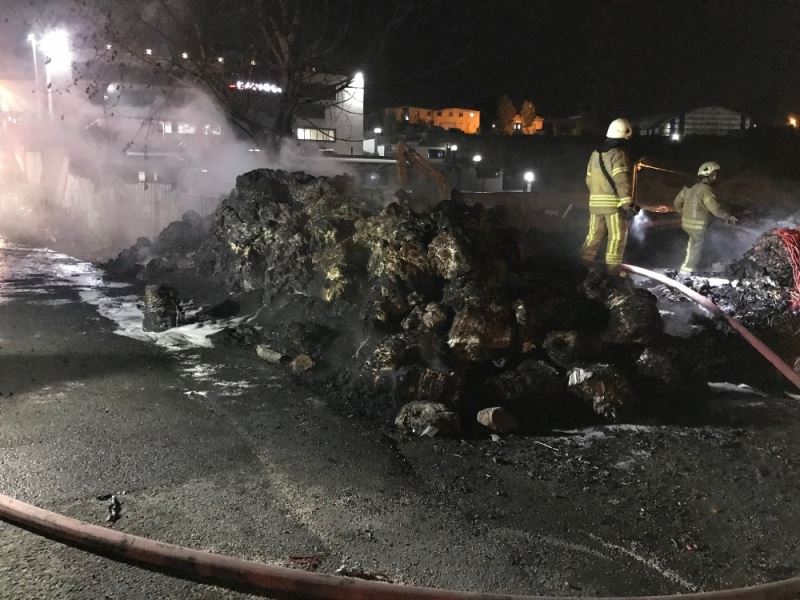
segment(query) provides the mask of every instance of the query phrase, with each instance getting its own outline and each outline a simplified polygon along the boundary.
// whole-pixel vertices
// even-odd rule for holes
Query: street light
[[[526,171],[523,176],[523,178],[526,183],[526,191],[530,193],[532,185],[535,179],[535,174],[531,171]]]
[[[69,35],[64,29],[57,29],[48,32],[42,36],[38,43],[38,47],[47,60],[45,64],[45,74],[48,98],[48,113],[51,120],[54,119],[53,109],[52,86],[52,80],[53,74],[65,74],[70,72],[72,64],[72,55],[70,47]]]
[[[475,168],[476,176],[481,180],[482,188],[482,192],[485,192],[485,179],[480,176],[479,169],[480,162],[482,161],[482,156],[479,154],[475,154],[472,158],[473,163],[475,164]]]
[[[525,204],[523,208],[523,213],[527,219],[529,218],[531,206],[529,195],[531,191],[532,185],[535,179],[535,175],[534,172],[529,170],[523,174],[523,178],[526,183],[526,191]]]
[[[27,37],[27,41],[31,44],[34,72],[36,95],[37,113],[39,118],[41,118],[41,90],[38,64],[37,45],[37,41],[34,34],[30,33]]]
[[[376,135],[376,136],[381,134],[382,132],[382,128],[378,126],[373,129],[373,131]]]

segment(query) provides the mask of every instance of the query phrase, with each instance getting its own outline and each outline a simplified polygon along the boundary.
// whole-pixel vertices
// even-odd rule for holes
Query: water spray
[[[639,210],[635,215],[632,220],[629,227],[629,235],[638,242],[643,242],[646,230],[650,228],[652,223],[651,220],[643,210]]]

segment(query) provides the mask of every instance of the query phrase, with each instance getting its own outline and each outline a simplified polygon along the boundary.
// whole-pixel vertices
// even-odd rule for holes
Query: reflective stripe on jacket
[[[711,214],[724,220],[730,216],[720,205],[711,187],[706,182],[699,182],[690,188],[684,187],[675,198],[674,209],[682,215],[682,228],[697,231],[706,229]]]
[[[607,171],[616,185],[616,196],[599,163],[599,154],[596,150],[591,155],[587,166],[586,183],[590,195],[589,202],[590,214],[613,214],[621,207],[631,203],[631,171],[627,153],[621,148],[612,148],[602,153],[603,161]]]

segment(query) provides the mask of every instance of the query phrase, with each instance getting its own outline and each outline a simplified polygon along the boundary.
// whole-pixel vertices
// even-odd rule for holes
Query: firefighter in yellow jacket
[[[711,214],[731,224],[735,224],[737,219],[724,210],[720,205],[713,191],[713,186],[717,179],[721,167],[715,162],[706,162],[701,165],[698,171],[698,181],[690,188],[684,187],[675,198],[674,208],[682,216],[682,228],[689,237],[685,259],[680,268],[680,274],[692,274],[696,269],[700,259],[705,239],[705,235]]]
[[[610,273],[622,275],[621,266],[627,238],[628,222],[633,215],[631,191],[631,167],[626,148],[632,136],[632,129],[628,120],[619,118],[610,123],[604,143],[591,154],[587,167],[586,182],[589,192],[589,207],[590,217],[588,234],[581,250],[581,257],[584,264],[592,264],[606,237],[608,238],[605,257],[606,267]]]

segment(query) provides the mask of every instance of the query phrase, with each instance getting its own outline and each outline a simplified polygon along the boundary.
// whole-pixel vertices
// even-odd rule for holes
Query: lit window
[[[203,127],[203,135],[221,135],[221,125],[212,125],[208,124]]]
[[[196,133],[196,126],[190,123],[182,122],[177,123],[177,133],[185,135],[192,135]]]
[[[299,128],[297,130],[297,140],[323,141],[335,141],[336,138],[334,129]]]
[[[255,60],[251,60],[250,63],[251,66],[255,66],[256,65],[256,61]]]
[[[159,124],[161,131],[162,135],[169,134],[173,133],[172,128],[172,122],[170,121],[160,121]]]
[[[151,56],[152,54],[152,49],[148,48],[145,51],[146,55]]]
[[[474,112],[470,112],[469,115],[470,118],[474,118],[475,114],[474,116]]]

